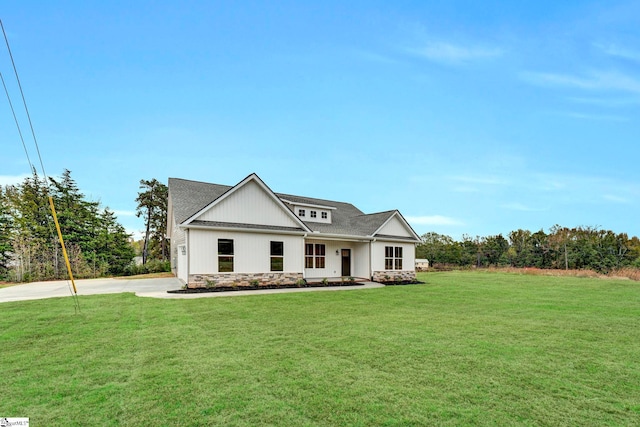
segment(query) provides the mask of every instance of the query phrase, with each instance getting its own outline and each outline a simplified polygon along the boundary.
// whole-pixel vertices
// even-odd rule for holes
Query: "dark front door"
[[[342,249],[341,251],[342,263],[341,275],[344,276],[351,276],[351,250],[349,249]]]

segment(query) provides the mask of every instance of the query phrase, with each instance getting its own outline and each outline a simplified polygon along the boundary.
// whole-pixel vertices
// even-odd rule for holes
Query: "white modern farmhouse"
[[[169,177],[168,188],[168,217],[167,232],[170,238],[172,250],[172,268],[176,275],[190,287],[201,287],[210,285],[295,284],[302,279],[319,281],[326,277],[363,278],[378,281],[415,280],[415,245],[421,240],[397,209],[366,215],[351,204],[326,200],[275,193],[254,173],[234,186],[219,185]]]

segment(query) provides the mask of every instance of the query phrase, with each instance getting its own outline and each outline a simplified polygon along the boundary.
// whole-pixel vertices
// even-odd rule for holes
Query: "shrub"
[[[155,260],[151,260],[144,264],[137,264],[134,262],[132,262],[126,266],[123,270],[123,276],[131,276],[135,275],[152,273],[165,272],[170,272],[171,268],[170,261]]]

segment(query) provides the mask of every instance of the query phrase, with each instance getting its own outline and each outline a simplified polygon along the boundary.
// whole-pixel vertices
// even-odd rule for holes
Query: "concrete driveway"
[[[169,299],[187,299],[211,297],[254,295],[297,292],[332,291],[343,291],[384,287],[384,285],[373,282],[366,282],[361,286],[343,286],[307,288],[273,289],[241,291],[181,294],[170,294],[166,291],[182,288],[182,282],[175,278],[130,279],[122,278],[117,279],[107,278],[105,279],[84,279],[75,281],[78,295],[111,294],[115,293],[132,292],[141,297],[149,297]],[[36,282],[0,288],[0,302],[18,301],[72,296],[72,287],[70,281],[50,281],[46,282]]]
[[[137,295],[150,294],[170,295],[165,291],[179,289],[183,284],[176,278],[130,279],[100,278],[102,279],[84,279],[75,281],[78,295],[110,294],[114,293],[133,292]],[[70,281],[49,281],[45,282],[35,282],[0,288],[0,302],[27,300],[72,296],[73,292]]]

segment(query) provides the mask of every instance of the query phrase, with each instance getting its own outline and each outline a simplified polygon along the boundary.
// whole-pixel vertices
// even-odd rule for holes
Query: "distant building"
[[[426,271],[429,267],[429,260],[427,259],[415,259],[415,267],[416,271]]]

